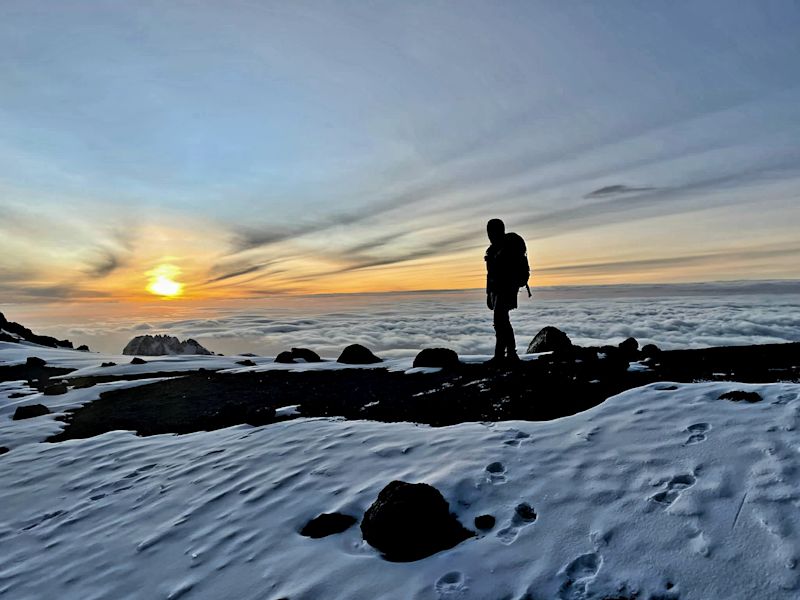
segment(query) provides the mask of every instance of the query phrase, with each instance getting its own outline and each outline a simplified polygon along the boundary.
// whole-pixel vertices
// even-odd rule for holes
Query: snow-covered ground
[[[413,356],[387,358],[383,362],[365,365],[352,365],[337,363],[336,356],[324,357],[324,362],[312,363],[276,363],[273,356],[244,356],[240,355],[224,356],[184,355],[143,357],[145,364],[130,364],[133,357],[119,354],[89,353],[60,348],[49,348],[27,343],[0,342],[0,366],[22,365],[30,355],[44,359],[49,366],[76,369],[61,378],[67,380],[89,376],[107,376],[120,377],[152,373],[194,371],[201,368],[234,373],[254,371],[281,370],[292,371],[358,369],[386,369],[411,373],[432,372],[439,369],[421,368],[412,368]],[[491,355],[463,355],[458,358],[464,363],[480,363],[489,359]],[[534,360],[543,353],[522,355],[522,360]],[[237,363],[246,360],[254,362],[256,366],[242,366]],[[101,364],[110,362],[117,363],[113,366],[102,367]]]
[[[211,432],[141,438],[123,431],[55,444],[40,442],[60,425],[50,416],[11,422],[11,403],[45,402],[55,411],[94,399],[104,388],[73,389],[64,396],[7,399],[25,384],[7,382],[0,390],[0,444],[13,448],[0,459],[0,596],[16,599],[64,598],[353,599],[589,599],[624,594],[642,599],[791,599],[800,595],[800,441],[800,384],[747,385],[729,383],[656,384],[624,393],[587,412],[551,422],[468,423],[445,428],[330,419],[299,419],[258,428],[239,426]],[[318,541],[300,536],[297,531],[318,513],[338,511],[361,517],[382,487],[394,479],[432,484],[442,492],[461,521],[470,528],[475,515],[496,515],[496,529],[451,549],[414,563],[389,563],[362,541],[358,527]],[[754,404],[718,400],[721,393],[734,389],[758,391],[765,401]],[[536,522],[522,526],[513,520],[515,505],[528,501],[539,515]],[[142,381],[106,383],[108,387],[139,385]],[[75,361],[101,356],[74,352]]]

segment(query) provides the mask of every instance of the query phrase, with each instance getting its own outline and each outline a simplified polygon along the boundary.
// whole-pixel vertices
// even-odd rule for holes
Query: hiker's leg
[[[513,359],[518,357],[516,349],[515,335],[509,317],[509,313],[506,313],[506,317],[508,321],[507,329],[506,348],[506,352],[508,357]]]
[[[513,348],[515,347],[513,330],[510,321],[508,308],[501,302],[497,302],[494,309],[493,320],[496,336],[495,357],[502,358],[504,357],[509,346]]]
[[[504,355],[504,349],[505,343],[503,337],[501,309],[498,306],[496,302],[493,311],[493,325],[495,332],[496,339],[494,355],[495,359],[501,359]]]

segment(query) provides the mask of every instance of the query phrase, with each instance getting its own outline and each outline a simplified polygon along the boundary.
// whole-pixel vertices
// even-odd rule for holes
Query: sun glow
[[[146,273],[149,277],[149,282],[146,288],[152,294],[164,297],[175,297],[180,296],[183,292],[184,285],[174,279],[179,276],[181,271],[178,267],[168,264],[163,264]]]

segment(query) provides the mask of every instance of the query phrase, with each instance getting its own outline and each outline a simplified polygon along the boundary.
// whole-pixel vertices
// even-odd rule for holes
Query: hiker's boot
[[[517,365],[521,364],[522,361],[516,352],[510,352],[506,358],[506,363],[511,366]]]
[[[484,362],[483,365],[491,367],[500,367],[504,366],[505,360],[503,356],[494,355],[491,359]]]

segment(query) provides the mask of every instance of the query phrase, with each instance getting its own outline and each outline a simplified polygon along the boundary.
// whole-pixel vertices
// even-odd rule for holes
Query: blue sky
[[[480,287],[485,220],[498,215],[527,239],[540,283],[573,283],[782,278],[800,277],[800,35],[800,5],[794,2],[565,3],[561,2],[50,2],[6,0],[0,9],[0,290],[12,300],[121,296],[158,263],[176,263],[197,295]]]

